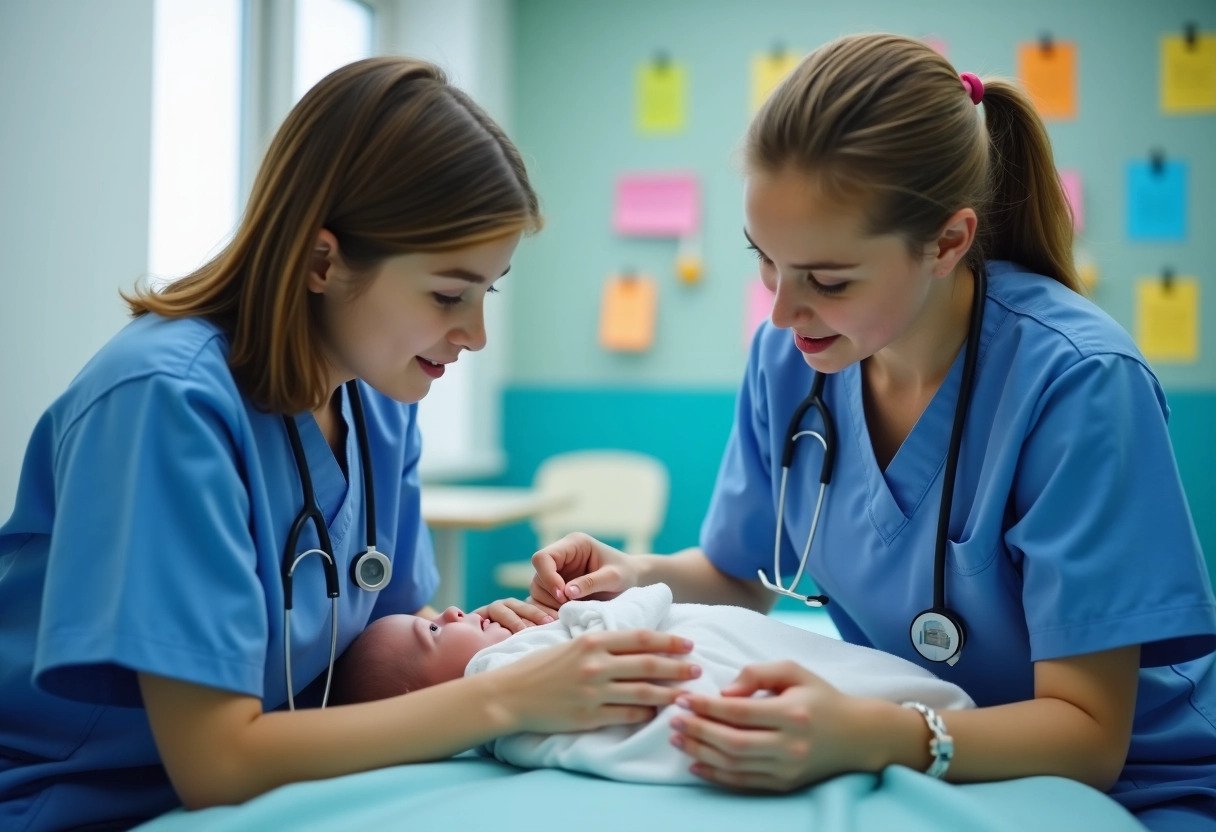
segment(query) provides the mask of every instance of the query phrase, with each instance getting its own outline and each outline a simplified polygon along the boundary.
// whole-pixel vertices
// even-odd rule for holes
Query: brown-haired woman
[[[892,35],[865,35],[830,42],[805,59],[756,115],[745,144],[745,234],[775,299],[771,322],[756,335],[734,425],[699,547],[671,557],[627,556],[581,534],[536,553],[533,597],[551,603],[663,580],[679,599],[769,609],[778,595],[825,603],[843,638],[915,660],[965,689],[981,707],[947,714],[843,696],[807,669],[789,663],[750,667],[718,698],[689,695],[672,737],[706,779],[723,785],[783,790],[845,772],[901,764],[961,782],[1057,774],[1106,790],[1154,830],[1216,828],[1216,620],[1212,592],[1171,449],[1162,389],[1128,334],[1080,294],[1071,256],[1071,220],[1043,125],[1026,96],[1010,83],[961,74],[923,42]],[[806,596],[796,583],[805,570],[827,597]]]
[[[377,58],[350,64],[322,80],[290,113],[269,148],[233,242],[201,269],[158,292],[138,291],[127,297],[135,319],[96,355],[38,423],[26,456],[14,512],[0,536],[0,828],[124,828],[183,803],[190,808],[239,802],[280,785],[406,762],[438,759],[508,732],[575,730],[645,720],[676,693],[654,681],[686,678],[696,670],[672,655],[688,651],[680,639],[652,633],[602,634],[506,670],[379,703],[295,710],[295,702],[324,705],[334,659],[372,620],[394,612],[436,616],[427,606],[438,579],[419,506],[416,403],[463,351],[484,347],[483,303],[508,266],[520,236],[540,227],[537,202],[518,153],[499,128],[433,66],[404,58]],[[542,619],[544,612],[519,602],[488,610],[512,628]]]

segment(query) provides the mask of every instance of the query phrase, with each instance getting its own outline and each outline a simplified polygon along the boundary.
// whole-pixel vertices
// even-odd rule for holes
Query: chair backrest
[[[660,460],[645,454],[620,450],[589,450],[557,454],[544,461],[534,476],[534,488],[543,492],[572,495],[574,499],[568,507],[539,515],[532,523],[542,547],[573,531],[583,531],[593,536],[623,539],[625,551],[633,553],[653,552],[653,540],[665,518],[669,493],[668,471]]]

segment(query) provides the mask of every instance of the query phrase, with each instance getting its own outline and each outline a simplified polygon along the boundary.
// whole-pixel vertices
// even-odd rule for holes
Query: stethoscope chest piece
[[[392,562],[385,554],[378,551],[372,545],[367,550],[352,560],[350,569],[352,581],[363,590],[374,592],[383,588],[391,581],[392,571]]]
[[[913,621],[910,630],[911,641],[917,652],[928,661],[945,663],[952,666],[959,660],[966,636],[964,626],[959,618],[947,610],[939,608],[930,608],[917,615]]]

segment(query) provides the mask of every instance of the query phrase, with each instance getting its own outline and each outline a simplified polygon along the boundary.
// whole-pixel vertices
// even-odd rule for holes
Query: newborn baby
[[[940,711],[975,706],[960,688],[899,657],[809,632],[743,608],[673,603],[669,587],[659,584],[631,589],[609,601],[570,601],[559,610],[559,621],[513,633],[486,619],[450,608],[436,621],[404,615],[389,616],[372,623],[344,654],[336,670],[334,695],[336,703],[364,701],[392,696],[509,664],[525,655],[593,631],[647,629],[676,634],[694,642],[688,660],[702,667],[701,677],[680,683],[683,688],[712,696],[732,681],[746,665],[791,659],[804,666],[846,694],[898,702],[916,700]],[[632,782],[689,784],[702,782],[688,771],[688,758],[668,743],[669,721],[680,710],[672,704],[648,724],[609,727],[573,734],[519,734],[492,741],[482,750],[517,766],[564,768]]]

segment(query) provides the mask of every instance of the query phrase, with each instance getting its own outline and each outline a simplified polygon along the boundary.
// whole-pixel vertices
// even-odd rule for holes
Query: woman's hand
[[[525,599],[507,598],[496,601],[475,610],[474,612],[499,624],[514,634],[529,627],[545,624],[556,620],[558,613],[556,609],[541,603],[530,597]]]
[[[630,556],[583,533],[575,532],[536,552],[532,557],[532,564],[536,572],[530,587],[531,597],[548,607],[557,608],[568,600],[593,598],[605,601],[638,584],[638,575]]]
[[[749,666],[715,698],[682,692],[677,702],[689,710],[673,718],[671,743],[694,759],[691,772],[713,783],[736,788],[770,791],[788,791],[843,772],[867,769],[866,750],[855,727],[860,700],[841,693],[821,678],[791,661]],[[773,695],[751,698],[759,691],[769,691]]]
[[[682,689],[662,683],[691,679],[700,675],[700,668],[678,657],[692,649],[692,643],[682,638],[645,630],[588,633],[564,644],[538,651],[500,670],[485,674],[483,678],[495,677],[494,697],[510,711],[508,717],[512,732],[526,731],[544,733],[583,731],[607,726],[643,722],[652,719],[660,708],[672,704]]]

